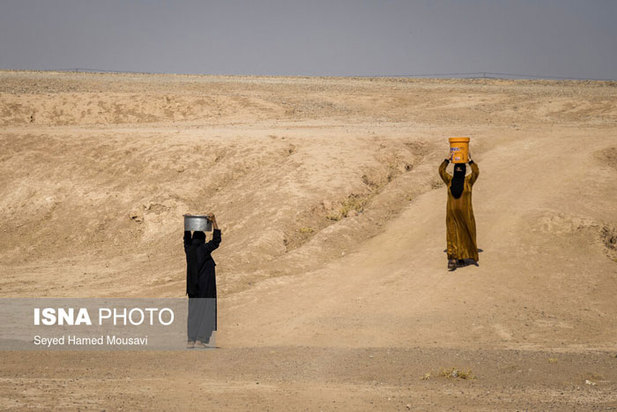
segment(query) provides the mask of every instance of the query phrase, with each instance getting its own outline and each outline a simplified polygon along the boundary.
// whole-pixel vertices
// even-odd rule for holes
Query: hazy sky
[[[293,75],[389,75],[494,72],[604,79],[617,79],[617,0],[407,0],[344,1],[330,0],[215,1],[97,0],[0,0],[0,69],[55,69],[86,68],[125,71],[222,74]]]

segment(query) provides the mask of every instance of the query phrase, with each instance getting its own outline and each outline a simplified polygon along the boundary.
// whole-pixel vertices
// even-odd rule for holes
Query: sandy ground
[[[0,409],[153,409],[182,410],[211,405],[219,409],[322,410],[612,410],[617,404],[617,84],[604,82],[231,77],[152,75],[0,72],[0,297],[183,297],[185,269],[182,245],[182,213],[215,211],[223,231],[223,244],[215,253],[220,301],[218,350],[179,352],[1,352]],[[473,192],[481,264],[447,272],[445,252],[445,190],[436,169],[448,152],[448,136],[471,136],[471,151],[482,172]],[[441,376],[451,368],[466,372],[468,378]]]

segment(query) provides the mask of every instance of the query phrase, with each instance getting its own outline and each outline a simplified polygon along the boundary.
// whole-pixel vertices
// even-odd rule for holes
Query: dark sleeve
[[[471,171],[472,171],[470,179],[470,184],[473,185],[477,179],[479,175],[479,168],[476,162],[470,162]]]
[[[191,232],[189,231],[184,231],[184,247],[185,251],[187,250],[191,243]]]
[[[221,233],[220,229],[214,229],[213,232],[213,236],[211,240],[209,242],[205,243],[205,247],[208,252],[211,252],[218,248],[220,243],[221,243]]]
[[[446,185],[449,183],[452,177],[446,172],[446,169],[449,163],[449,159],[445,159],[441,164],[439,167],[439,174],[442,179]]]

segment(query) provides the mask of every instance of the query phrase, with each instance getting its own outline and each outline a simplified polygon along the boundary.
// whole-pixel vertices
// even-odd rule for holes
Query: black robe
[[[199,239],[192,239],[190,231],[184,231],[184,245],[187,263],[187,287],[186,291],[189,297],[187,328],[188,339],[192,341],[199,340],[205,343],[209,342],[212,331],[217,331],[217,300],[215,270],[216,265],[210,253],[219,247],[221,240],[221,230],[215,229],[211,240],[207,243]]]
[[[206,243],[198,239],[191,239],[191,231],[184,231],[184,246],[187,262],[187,287],[186,292],[190,297],[207,298],[217,298],[216,294],[215,263],[210,253],[218,248],[221,241],[221,231],[218,229],[214,229],[212,239]],[[192,260],[189,248],[195,247],[196,262]],[[191,267],[197,268],[196,273],[192,273]]]

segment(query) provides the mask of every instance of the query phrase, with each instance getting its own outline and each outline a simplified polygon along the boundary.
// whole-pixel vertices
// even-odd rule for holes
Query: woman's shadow
[[[463,259],[457,261],[457,268],[464,267],[472,265],[478,267],[479,267],[479,263],[473,259]],[[483,249],[478,248],[478,253],[482,253]],[[443,252],[447,254],[447,249],[444,249]],[[458,262],[463,261],[460,263]]]

